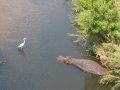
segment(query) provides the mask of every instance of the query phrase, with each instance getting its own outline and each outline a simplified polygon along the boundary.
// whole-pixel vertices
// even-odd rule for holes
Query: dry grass
[[[120,53],[120,46],[116,45],[112,43],[103,43],[101,46],[97,46],[95,47],[96,49],[95,48],[97,55],[96,57],[99,57],[102,63],[102,64],[111,69],[120,69],[120,55],[119,57]]]

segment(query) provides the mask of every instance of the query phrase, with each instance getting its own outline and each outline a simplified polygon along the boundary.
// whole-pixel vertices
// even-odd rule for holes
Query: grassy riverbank
[[[107,85],[111,86],[112,89],[115,90],[120,87],[120,48],[119,43],[120,45],[120,15],[119,11],[120,7],[120,1],[118,0],[73,0],[72,5],[73,3],[73,10],[74,18],[73,23],[76,28],[77,26],[76,33],[72,35],[75,36],[77,36],[76,41],[77,42],[81,41],[81,39],[86,41],[87,42],[86,47],[88,47],[87,50],[89,53],[89,54],[93,55],[97,58],[99,59],[103,66],[105,66],[110,72],[110,74],[102,76],[99,82],[99,83],[103,85]]]

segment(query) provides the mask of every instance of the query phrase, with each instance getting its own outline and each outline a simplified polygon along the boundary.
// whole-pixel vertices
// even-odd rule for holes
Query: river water
[[[77,58],[82,58],[82,47],[80,47],[72,43],[70,37],[67,36],[67,33],[73,33],[73,28],[70,23],[70,4],[71,0],[15,0],[0,0],[0,53],[2,53],[7,60],[7,63],[3,65],[0,65],[0,90],[109,90],[105,87],[101,87],[98,83],[98,77],[87,73],[83,72],[76,68],[56,61],[56,57],[59,55],[64,55],[62,56],[70,55]],[[24,37],[28,38],[27,39],[23,53],[17,50],[17,46],[21,43]]]

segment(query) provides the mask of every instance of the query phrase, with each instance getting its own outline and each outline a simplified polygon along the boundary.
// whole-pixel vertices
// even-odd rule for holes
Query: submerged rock
[[[7,59],[5,54],[1,51],[0,52],[0,64],[4,64],[7,63]]]

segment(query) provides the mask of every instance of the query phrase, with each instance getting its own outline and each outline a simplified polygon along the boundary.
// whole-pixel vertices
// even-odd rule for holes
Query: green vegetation
[[[111,90],[119,90],[120,88],[120,70],[115,70],[110,72],[114,75],[106,75],[102,76],[99,82],[101,85],[109,85],[111,88]]]
[[[8,61],[0,61],[0,64],[4,64]]]
[[[119,15],[120,15],[118,11],[119,8],[118,0],[114,1],[116,0],[73,0],[73,9],[74,19],[73,23],[76,28],[77,26],[76,32],[75,34],[71,34],[71,36],[76,36],[77,38],[75,42],[77,42],[81,41],[81,39],[88,41],[91,43],[92,42],[91,46],[88,49],[91,55],[92,54],[94,53],[95,57],[99,58],[102,64],[110,71],[110,75],[106,75],[102,76],[100,80],[100,84],[106,85],[110,85],[112,88],[114,90],[119,87],[120,88],[120,49],[120,45],[119,47],[120,41],[120,20]],[[118,7],[116,7],[117,5]]]
[[[112,43],[104,43],[101,45],[96,46],[96,48],[95,48],[97,55],[96,53],[96,58],[98,55],[103,65],[110,69],[120,69],[120,46],[117,45]]]
[[[74,7],[73,9],[75,13],[75,15],[74,24],[80,28],[77,30],[82,30],[82,33],[87,34],[88,38],[92,40],[94,42],[98,42],[96,43],[101,42],[101,43],[104,42],[110,42],[119,43],[120,39],[120,23],[118,15],[117,10],[115,7],[114,2],[113,0],[75,0],[73,3],[73,7]],[[79,32],[78,33],[79,35]]]

